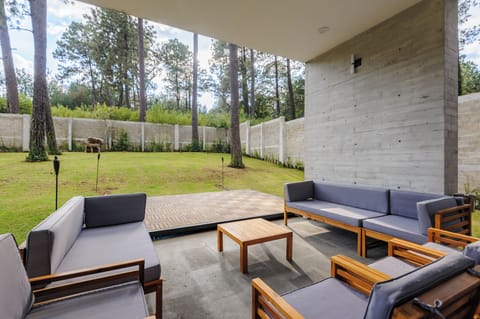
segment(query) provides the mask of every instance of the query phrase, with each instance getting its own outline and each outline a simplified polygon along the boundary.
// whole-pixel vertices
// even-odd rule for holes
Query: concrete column
[[[141,122],[141,149],[143,153],[145,149],[145,123],[143,122]]]
[[[180,125],[176,124],[174,126],[174,150],[177,151],[180,149],[179,135],[179,126]]]
[[[285,160],[286,148],[286,137],[285,122],[285,118],[286,117],[282,116],[279,119],[279,159],[280,163],[284,164],[286,159]]]
[[[68,135],[67,139],[68,141],[68,151],[72,151],[72,145],[73,135],[72,137],[73,131],[73,120],[72,118],[68,118]]]
[[[204,125],[202,128],[202,148],[204,152],[206,149],[206,128]]]
[[[264,157],[264,125],[263,121],[260,125],[260,158],[263,159]]]
[[[245,137],[245,151],[246,155],[250,155],[250,121],[246,121],[245,124],[246,127],[245,132],[246,136]]]
[[[30,133],[30,124],[31,126],[30,119],[30,115],[24,114],[23,117],[23,123],[22,142],[22,149],[24,152],[29,151]]]

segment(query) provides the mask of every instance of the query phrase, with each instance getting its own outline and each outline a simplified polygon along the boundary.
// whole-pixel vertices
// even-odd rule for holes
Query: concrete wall
[[[87,137],[99,137],[105,140],[106,149],[110,150],[122,131],[127,132],[130,143],[138,150],[152,150],[154,145],[163,144],[163,150],[180,150],[191,143],[191,126],[186,126],[121,121],[75,118],[69,118],[53,117],[57,142],[60,148],[64,150],[70,150],[83,147]],[[0,147],[15,148],[26,152],[29,148],[30,115],[6,114],[0,114]],[[199,133],[200,145],[207,151],[214,143],[228,143],[228,130],[223,128],[199,127]]]
[[[353,184],[364,184],[440,193],[452,193],[457,191],[457,74],[456,1],[446,0],[424,0],[418,4],[329,51],[307,64],[306,71],[305,154],[305,178]],[[351,75],[351,55],[362,58],[362,65]]]
[[[480,188],[480,93],[473,94],[459,97],[458,108],[458,131],[459,135],[458,144],[458,176],[459,180],[458,191],[463,193],[467,191],[466,188],[474,189],[475,188]]]

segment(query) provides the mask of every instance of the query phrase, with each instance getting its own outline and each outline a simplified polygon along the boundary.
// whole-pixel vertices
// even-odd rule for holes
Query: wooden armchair
[[[458,254],[444,256],[431,262],[427,265],[397,278],[392,278],[388,275],[342,255],[332,257],[331,264],[331,277],[310,286],[296,290],[280,296],[258,277],[252,281],[252,318],[298,319],[303,318],[412,318],[428,318],[432,311],[438,311],[450,318],[472,318],[480,297],[480,279],[468,271],[473,265],[473,261]],[[426,305],[433,305],[435,299],[441,300],[443,304],[436,309],[428,310]],[[475,270],[480,271],[480,265]],[[423,308],[417,305],[422,304]]]

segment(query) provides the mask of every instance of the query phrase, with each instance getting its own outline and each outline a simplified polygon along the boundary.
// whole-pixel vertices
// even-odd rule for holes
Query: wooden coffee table
[[[286,260],[292,260],[292,256],[293,236],[291,231],[284,227],[260,218],[235,222],[220,224],[217,227],[217,247],[219,252],[223,251],[223,234],[225,234],[240,245],[240,271],[245,274],[248,270],[248,246],[269,241],[286,238],[287,242],[286,249]]]

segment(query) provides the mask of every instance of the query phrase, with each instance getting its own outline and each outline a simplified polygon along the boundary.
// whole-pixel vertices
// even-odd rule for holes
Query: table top
[[[287,228],[268,221],[264,219],[260,218],[255,219],[251,219],[234,222],[219,224],[218,229],[230,236],[232,236],[241,241],[246,242],[260,239],[264,239],[279,236],[285,236],[293,232]]]

